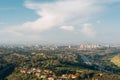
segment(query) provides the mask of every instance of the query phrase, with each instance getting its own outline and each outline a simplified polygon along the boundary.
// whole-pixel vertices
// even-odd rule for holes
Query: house
[[[68,75],[64,74],[63,74],[61,78],[68,78]]]
[[[39,69],[35,69],[37,70],[35,71],[40,73],[42,71]]]
[[[30,74],[32,73],[32,70],[28,70],[27,73]]]
[[[43,78],[47,78],[49,76],[47,75],[42,75],[39,77]]]
[[[55,78],[53,77],[48,77],[48,80],[55,80]]]
[[[27,73],[27,69],[21,69],[20,72],[23,73]]]
[[[38,72],[37,71],[35,75],[38,77],[40,77],[42,75]]]
[[[48,73],[52,73],[52,71],[48,70],[44,70],[44,72],[50,74]]]
[[[72,79],[76,79],[77,77],[77,76],[72,74],[71,77]]]
[[[31,68],[32,71],[36,71],[36,68]]]

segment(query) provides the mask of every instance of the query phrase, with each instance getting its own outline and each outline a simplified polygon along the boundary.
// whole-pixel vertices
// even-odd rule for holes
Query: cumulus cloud
[[[58,1],[50,3],[38,3],[27,1],[25,4],[26,7],[33,10],[40,16],[36,21],[32,22],[25,23],[23,26],[25,27],[29,27],[29,29],[34,30],[40,32],[50,29],[57,26],[63,26],[63,24],[68,22],[72,20],[72,19],[79,18],[78,20],[80,20],[89,16],[95,13],[100,11],[101,9],[101,7],[96,5],[94,5],[94,2],[96,1],[92,0],[58,0]],[[72,23],[71,24],[72,26]]]
[[[84,24],[83,25],[81,31],[81,33],[89,37],[94,37],[96,35],[96,31],[93,29],[93,25],[91,24],[86,23]]]
[[[72,26],[61,26],[60,29],[68,31],[74,31],[74,27]]]

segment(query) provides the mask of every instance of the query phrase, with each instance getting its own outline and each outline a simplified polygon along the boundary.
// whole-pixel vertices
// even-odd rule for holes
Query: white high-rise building
[[[71,46],[71,45],[69,45],[68,47],[70,50]]]

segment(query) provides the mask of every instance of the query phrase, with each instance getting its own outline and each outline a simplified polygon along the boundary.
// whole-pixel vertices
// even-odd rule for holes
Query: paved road
[[[84,62],[89,65],[93,65],[92,64],[88,58],[84,55],[83,54],[79,54]]]
[[[79,53],[79,54],[84,62],[88,65],[95,65],[97,67],[94,67],[98,70],[111,73],[115,73],[120,74],[120,72],[118,72],[112,69],[112,68],[108,70],[105,66],[103,66],[97,62],[93,60],[90,59],[83,54]]]

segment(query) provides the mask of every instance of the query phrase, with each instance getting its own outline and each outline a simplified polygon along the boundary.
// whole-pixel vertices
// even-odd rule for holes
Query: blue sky
[[[0,0],[0,37],[1,37],[0,41],[3,42],[7,42],[7,43],[11,41],[16,42],[20,42],[27,41],[31,42],[38,41],[46,41],[54,43],[60,42],[65,43],[69,42],[74,43],[83,42],[87,41],[88,42],[97,42],[112,43],[116,43],[120,42],[119,33],[120,35],[120,0],[83,0],[34,0]]]
[[[37,16],[34,11],[30,10],[26,8],[25,8],[24,4],[24,0],[1,0],[0,3],[0,22],[5,24],[2,24],[0,28],[9,27],[15,25],[19,25],[26,22],[27,21],[32,21],[38,18],[37,17]]]

